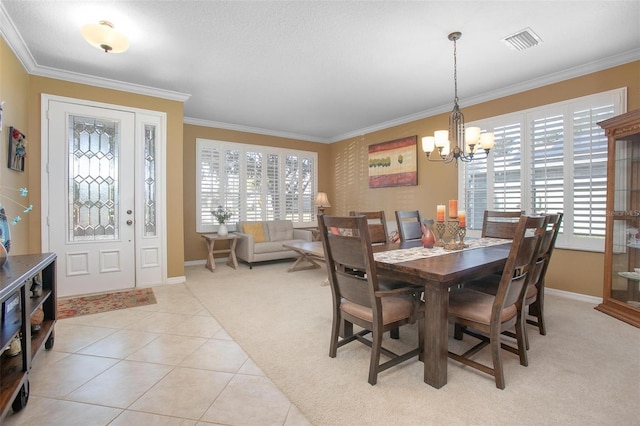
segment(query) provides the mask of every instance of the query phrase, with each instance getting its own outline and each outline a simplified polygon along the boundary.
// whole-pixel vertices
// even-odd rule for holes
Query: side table
[[[215,263],[214,254],[228,254],[227,265],[236,269],[238,269],[238,264],[235,252],[235,249],[238,236],[230,233],[225,236],[221,236],[216,233],[212,233],[208,234],[200,234],[206,241],[208,249],[208,258],[205,267],[214,273],[215,269]],[[229,241],[229,248],[216,250],[215,245],[217,241]]]

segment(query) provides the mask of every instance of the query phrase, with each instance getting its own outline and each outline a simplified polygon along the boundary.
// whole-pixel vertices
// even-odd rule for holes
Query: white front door
[[[135,209],[135,114],[131,112],[49,100],[48,108],[48,188],[43,187],[43,191],[48,191],[49,208],[48,221],[48,250],[57,253],[57,283],[59,297],[87,294],[132,288],[136,286]]]

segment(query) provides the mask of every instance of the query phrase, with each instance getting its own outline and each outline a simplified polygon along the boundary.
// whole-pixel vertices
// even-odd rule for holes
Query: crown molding
[[[519,83],[479,95],[467,98],[463,102],[459,102],[461,107],[474,105],[508,96],[578,77],[635,61],[640,60],[640,48],[602,59],[537,78]],[[331,143],[355,137],[359,137],[365,134],[408,123],[443,113],[450,112],[453,104],[451,103],[405,116],[368,127],[335,136],[329,139]]]
[[[37,66],[30,74],[39,76],[52,78],[71,82],[99,87],[133,93],[166,99],[176,101],[185,102],[192,96],[189,94],[178,92],[141,85],[123,82],[115,80],[62,70],[41,66]]]
[[[302,140],[310,142],[325,143],[336,142],[328,138],[322,138],[289,132],[254,127],[222,122],[185,117],[183,121],[186,124],[237,131],[241,132],[254,133],[262,135],[266,135],[298,140]]]

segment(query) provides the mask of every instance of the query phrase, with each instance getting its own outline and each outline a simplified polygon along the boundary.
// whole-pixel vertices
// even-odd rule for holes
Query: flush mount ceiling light
[[[88,43],[97,48],[106,52],[119,53],[126,51],[129,47],[129,40],[123,33],[115,29],[112,23],[108,21],[102,20],[97,24],[88,24],[83,26],[81,31],[83,36]]]

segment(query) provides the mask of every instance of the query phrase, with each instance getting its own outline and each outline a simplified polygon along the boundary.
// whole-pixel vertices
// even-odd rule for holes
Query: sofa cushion
[[[271,221],[267,221],[267,225],[269,237],[269,241],[275,242],[276,241],[280,241],[289,240],[293,239],[293,223],[289,220],[275,220]]]
[[[263,222],[256,222],[254,223],[244,223],[242,232],[248,234],[252,234],[255,243],[259,243],[267,241],[265,233],[264,224]]]
[[[280,252],[287,251],[287,249],[283,248],[283,244],[282,240],[277,242],[265,242],[254,245],[254,254],[275,253]]]

